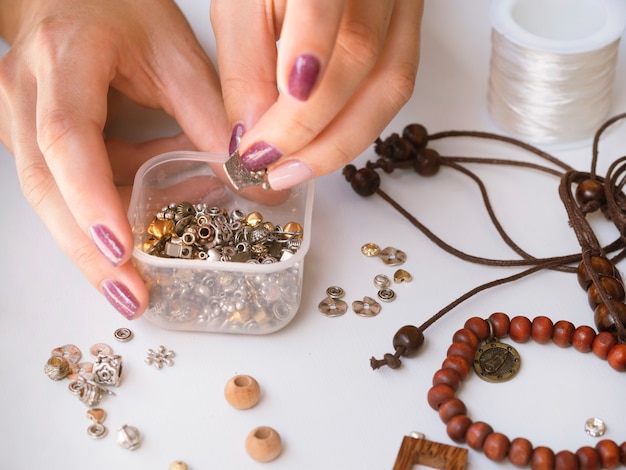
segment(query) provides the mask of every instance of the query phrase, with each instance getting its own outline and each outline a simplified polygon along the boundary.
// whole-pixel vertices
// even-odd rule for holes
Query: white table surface
[[[193,470],[262,468],[285,469],[391,469],[404,434],[420,430],[432,441],[453,444],[436,412],[427,405],[426,396],[434,372],[440,367],[453,334],[471,316],[486,317],[493,312],[571,320],[575,325],[593,324],[593,315],[573,275],[545,272],[481,294],[457,308],[426,331],[426,343],[417,358],[404,360],[402,369],[371,371],[368,358],[390,352],[393,333],[404,324],[418,324],[476,284],[514,273],[508,270],[475,266],[459,260],[437,248],[378,197],[364,199],[354,194],[339,172],[317,180],[311,247],[305,263],[303,299],[298,315],[286,328],[265,337],[164,331],[143,320],[127,323],[89,283],[56,245],[20,192],[12,157],[2,148],[0,162],[0,256],[0,467],[4,469],[166,469],[173,460],[185,460]],[[518,378],[497,386],[469,377],[459,394],[474,421],[483,420],[511,438],[522,436],[558,451],[597,443],[583,431],[585,419],[594,416],[604,419],[609,427],[605,437],[620,443],[626,440],[626,413],[623,407],[626,378],[591,354],[531,343],[518,346],[524,362]],[[462,1],[440,0],[427,2],[423,26],[423,57],[414,97],[390,125],[387,133],[401,130],[406,123],[421,122],[432,132],[450,129],[498,130],[486,113],[490,26],[486,0]],[[473,183],[448,169],[428,180],[411,173],[383,176],[382,186],[447,242],[474,255],[512,258],[489,224]],[[557,180],[528,171],[487,168],[480,170],[493,194],[495,208],[515,241],[538,257],[577,252],[577,243],[557,195]],[[52,349],[73,342],[88,358],[90,345],[105,341],[124,357],[125,377],[115,396],[103,400],[109,434],[101,441],[87,437],[86,407],[67,391],[67,382],[52,382],[42,371]],[[391,275],[395,270],[360,254],[361,245],[368,242],[404,249],[409,258],[403,267],[415,277],[411,283],[395,286],[398,298],[374,318],[361,318],[349,311],[344,317],[326,318],[316,309],[329,285],[342,285],[349,301],[374,294],[373,277],[380,273]],[[260,425],[272,425],[282,436],[285,450],[277,460],[266,465],[253,462],[243,449],[247,432]],[[250,411],[234,411],[223,398],[223,386],[232,375],[248,373],[261,382],[262,401]],[[209,53],[214,56],[208,17],[208,1],[179,1]],[[127,133],[137,139],[170,131],[169,124],[140,111],[128,113]],[[468,140],[434,145],[445,154],[517,155],[503,147]],[[600,169],[624,154],[625,126],[618,126],[604,140]],[[115,444],[115,430],[125,423],[137,427],[145,437],[142,446],[132,453]],[[143,363],[147,349],[165,345],[177,353],[174,366],[159,371]],[[621,47],[612,113],[626,112],[626,48]],[[556,153],[579,170],[589,170],[589,145]],[[470,449],[467,469],[514,468],[508,463],[496,464]],[[117,343],[112,336],[115,328],[129,326],[136,335],[130,343]],[[595,217],[602,241],[616,239],[614,228]],[[356,160],[359,166],[376,157],[371,149]]]

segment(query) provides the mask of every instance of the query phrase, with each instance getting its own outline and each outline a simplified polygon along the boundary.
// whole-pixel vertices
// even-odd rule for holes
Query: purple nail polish
[[[306,101],[309,97],[314,87],[320,72],[321,65],[319,60],[314,55],[308,54],[302,54],[296,58],[288,80],[288,90],[290,95],[301,101]]]
[[[241,157],[241,164],[247,169],[251,171],[257,171],[265,168],[280,158],[282,154],[278,149],[265,142],[257,142],[250,147]]]
[[[98,224],[96,224],[89,227],[89,233],[94,243],[98,249],[107,259],[110,263],[116,266],[121,262],[125,252],[123,247],[119,241],[111,231],[106,226]]]
[[[229,155],[231,155],[238,149],[239,142],[245,131],[245,128],[242,122],[237,122],[233,127],[233,128],[229,145]]]
[[[135,297],[123,283],[113,280],[103,280],[100,286],[102,293],[116,310],[129,320],[133,320],[138,311],[139,303]]]

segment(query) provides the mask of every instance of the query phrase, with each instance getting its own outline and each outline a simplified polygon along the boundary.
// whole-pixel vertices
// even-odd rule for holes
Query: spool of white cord
[[[589,138],[605,119],[610,109],[619,42],[626,23],[626,0],[492,0],[490,13],[493,29],[488,98],[488,109],[495,122],[505,131],[538,144],[559,145],[577,143]]]

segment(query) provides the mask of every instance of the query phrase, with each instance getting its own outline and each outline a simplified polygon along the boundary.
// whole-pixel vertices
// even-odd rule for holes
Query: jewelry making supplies
[[[136,450],[140,446],[141,442],[141,435],[137,428],[125,424],[118,429],[116,439],[118,444],[123,448],[132,451]]]
[[[148,349],[147,354],[145,361],[147,365],[154,365],[156,369],[162,369],[166,365],[170,367],[174,365],[174,360],[173,360],[176,355],[174,351],[168,349],[164,346],[160,345],[156,351],[152,349]]]
[[[346,313],[348,308],[347,303],[341,299],[344,297],[345,293],[342,287],[336,286],[331,286],[326,289],[327,297],[320,302],[318,306],[319,311],[326,316],[331,317],[335,317],[340,316]]]
[[[494,430],[489,424],[469,418],[466,406],[456,395],[462,381],[467,378],[481,341],[508,336],[515,342],[523,343],[531,339],[543,344],[551,342],[560,347],[571,347],[582,353],[593,352],[598,358],[606,360],[612,368],[620,372],[626,371],[626,344],[618,343],[615,334],[606,331],[597,333],[589,326],[576,327],[568,321],[555,322],[544,316],[538,316],[531,320],[520,315],[510,319],[505,313],[493,313],[488,320],[477,317],[467,320],[463,329],[456,332],[441,369],[435,372],[428,395],[428,404],[437,412],[447,428],[447,434],[454,442],[465,443],[472,449],[483,452],[491,460],[498,462],[507,459],[513,464],[520,467],[530,465],[534,468],[565,468],[574,470],[590,468],[615,468],[621,464],[626,464],[626,442],[619,444],[607,439],[600,440],[595,447],[583,446],[574,452],[565,450],[556,453],[546,446],[533,446],[528,439],[520,437],[511,440],[503,434]]]

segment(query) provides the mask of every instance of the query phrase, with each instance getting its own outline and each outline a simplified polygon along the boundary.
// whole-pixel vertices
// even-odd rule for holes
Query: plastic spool
[[[606,118],[611,108],[612,85],[614,80],[619,42],[626,23],[626,0],[492,0],[490,14],[492,26],[492,51],[489,82],[488,109],[492,118],[504,131],[537,144],[560,145],[577,145],[589,139]]]

